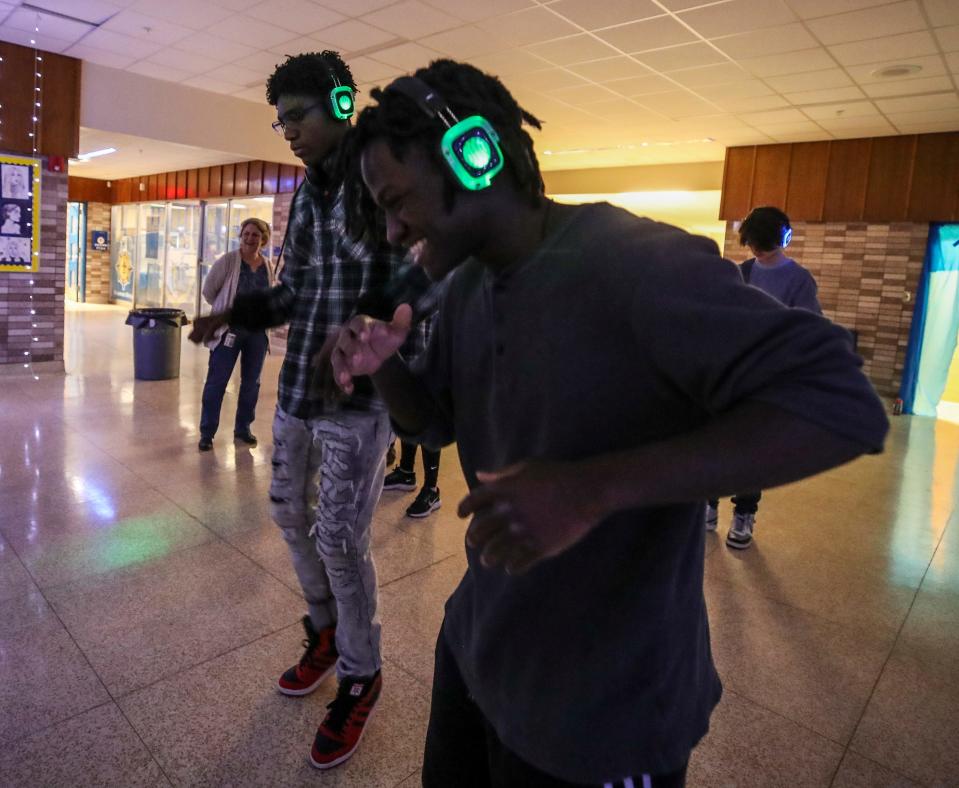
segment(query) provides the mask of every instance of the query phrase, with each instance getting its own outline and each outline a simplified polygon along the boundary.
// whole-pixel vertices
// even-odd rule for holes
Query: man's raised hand
[[[365,315],[355,316],[341,327],[331,360],[336,383],[346,394],[352,394],[354,377],[372,374],[403,345],[411,329],[412,323],[412,308],[407,304],[401,304],[395,311],[391,322],[380,321]]]

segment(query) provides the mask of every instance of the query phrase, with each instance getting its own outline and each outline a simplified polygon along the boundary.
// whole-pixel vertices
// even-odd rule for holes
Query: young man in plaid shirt
[[[301,659],[279,677],[279,692],[296,697],[311,693],[335,669],[340,682],[338,692],[316,734],[310,761],[321,770],[342,763],[354,753],[381,689],[380,623],[377,614],[377,583],[370,548],[370,522],[382,489],[390,426],[385,407],[367,379],[348,400],[328,401],[311,382],[311,361],[343,323],[402,270],[405,254],[383,242],[350,239],[344,230],[343,182],[337,162],[352,110],[353,77],[338,53],[326,51],[289,57],[267,81],[267,100],[278,109],[275,127],[307,167],[307,178],[293,197],[280,283],[271,290],[237,298],[229,313],[197,319],[191,338],[203,338],[224,322],[251,329],[289,324],[287,349],[280,375],[274,427],[273,475],[270,492],[272,514],[288,544],[310,613],[303,618],[306,650]],[[408,350],[423,349],[421,332]]]

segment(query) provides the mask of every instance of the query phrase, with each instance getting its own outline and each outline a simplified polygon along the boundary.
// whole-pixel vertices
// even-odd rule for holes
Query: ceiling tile
[[[142,58],[147,57],[160,49],[162,45],[152,44],[143,40],[105,30],[101,28],[94,31],[84,37],[83,44],[90,47],[101,49],[118,54]]]
[[[781,92],[791,92],[848,86],[854,83],[842,69],[834,68],[820,71],[773,77],[768,77],[764,80],[772,87]]]
[[[359,83],[370,83],[381,84],[385,81],[402,73],[402,69],[383,63],[368,57],[357,57],[349,59],[348,63],[355,80]]]
[[[572,65],[569,70],[581,76],[594,81],[604,83],[627,78],[649,74],[649,69],[627,56],[611,58]]]
[[[884,114],[893,114],[911,112],[948,110],[959,110],[959,95],[953,92],[916,96],[876,99],[875,103]]]
[[[713,38],[795,22],[796,17],[782,0],[731,0],[728,2],[706,6],[678,13],[679,18],[704,38]]]
[[[841,138],[851,138],[886,135],[895,132],[887,120],[878,116],[871,118],[854,118],[817,121],[818,124],[835,136]]]
[[[810,120],[806,120],[779,124],[764,124],[759,127],[762,131],[777,139],[786,138],[806,134],[818,134],[824,136],[822,128],[816,123]]]
[[[875,6],[886,4],[889,0],[788,0],[791,7],[800,18],[806,19],[842,13]]]
[[[716,84],[695,88],[698,92],[707,93],[710,99],[714,101],[729,99],[749,99],[773,94],[772,88],[762,81],[745,78],[739,81]],[[671,76],[677,79],[689,72],[674,72]],[[786,106],[785,101],[775,106]]]
[[[89,46],[81,42],[70,47],[63,52],[67,55],[100,65],[112,68],[123,69],[136,61],[140,56],[123,55]]]
[[[371,54],[376,60],[404,71],[411,71],[424,66],[437,57],[437,53],[415,43],[407,43],[377,51]]]
[[[813,48],[819,44],[800,22],[753,31],[712,40],[716,46],[733,58],[749,55],[756,57]]]
[[[174,44],[174,48],[196,53],[227,62],[235,61],[254,52],[254,48],[224,39],[206,32],[200,32],[192,35]]]
[[[594,30],[661,15],[663,10],[651,0],[560,0],[550,5],[551,9],[573,23],[587,30]]]
[[[500,15],[528,9],[536,5],[535,0],[485,0],[481,3],[474,0],[428,0],[428,4],[467,22],[474,22]],[[384,6],[393,0],[389,0]],[[327,0],[323,2],[328,5]]]
[[[244,11],[260,3],[263,0],[217,0],[217,4],[235,11]]]
[[[267,51],[262,51],[249,54],[238,60],[236,63],[247,68],[261,71],[267,74],[271,74],[275,69],[284,59],[284,57],[273,52]],[[209,68],[214,68],[222,64],[218,62]],[[315,48],[319,44],[314,44]]]
[[[216,93],[229,94],[236,89],[236,85],[230,83],[217,80],[204,76],[199,76],[185,80],[183,84],[203,90]]]
[[[853,87],[831,88],[789,93],[785,93],[785,98],[795,105],[807,105],[860,99],[865,96],[858,87]]]
[[[822,47],[804,50],[791,53],[789,57],[783,57],[778,54],[747,58],[737,57],[737,62],[757,77],[767,77],[833,68],[837,65],[833,57]]]
[[[164,48],[150,56],[147,60],[159,66],[167,66],[189,72],[193,75],[199,75],[222,65],[222,61],[194,53]]]
[[[959,5],[953,0],[923,0],[923,4],[933,26],[935,27],[955,24],[959,24]]]
[[[944,52],[948,52],[959,51],[959,25],[954,25],[950,26],[937,28],[934,32],[937,39]]]
[[[677,90],[677,85],[668,79],[656,74],[648,74],[648,75],[613,81],[606,84],[607,88],[626,97],[638,97]]]
[[[524,46],[577,34],[579,29],[552,13],[544,6],[485,20],[478,24],[481,28],[501,36],[510,43],[517,46]]]
[[[897,123],[896,128],[900,134],[922,133],[953,132],[956,130],[956,120],[946,120],[937,122],[929,121],[914,125],[907,123]]]
[[[176,82],[182,82],[196,75],[190,72],[172,67],[151,62],[147,60],[143,60],[128,67],[126,70],[144,76],[160,80]]]
[[[928,123],[951,122],[959,124],[959,108],[946,108],[948,109],[930,110],[915,112],[893,113],[888,114],[887,116],[891,122],[898,126],[903,123],[914,125],[921,123]]]
[[[127,9],[124,9],[103,24],[101,29],[104,29],[157,43],[163,45],[170,45],[194,33],[192,29],[170,23],[164,20]]]
[[[234,84],[240,87],[258,87],[262,90],[272,71],[264,71],[247,68],[235,63],[216,68],[205,75],[211,78]]]
[[[720,96],[713,98],[713,102],[723,109],[729,112],[741,112],[770,110],[790,107],[789,101],[778,95],[761,95],[746,97],[735,97],[727,98]]]
[[[180,24],[197,30],[201,30],[217,24],[234,16],[234,12],[209,2],[196,2],[196,0],[137,0],[130,9],[152,16],[158,17],[176,24]]]
[[[33,31],[26,31],[8,27],[0,26],[0,40],[5,41],[27,47],[32,47],[31,40],[36,42],[35,46],[43,51],[61,53],[72,46],[75,42],[60,39],[41,33],[37,34]]]
[[[718,63],[728,62],[726,57],[704,41],[657,50],[638,53],[635,58],[654,71],[666,72]]]
[[[125,3],[115,3],[102,0],[31,0],[30,5],[34,8],[47,10],[94,24],[101,24],[119,11]]]
[[[732,82],[748,79],[748,75],[735,63],[726,62],[679,71],[671,75],[676,81],[688,87],[700,87]]]
[[[245,13],[249,17],[267,22],[297,34],[309,34],[343,21],[345,17],[338,12],[324,8],[308,0],[269,0],[249,8]]]
[[[876,106],[871,101],[855,101],[837,105],[814,107],[804,107],[803,112],[809,117],[815,120],[826,120],[830,121],[853,118],[875,116],[880,114]]]
[[[326,49],[333,48],[325,42],[316,37],[310,36],[306,36],[287,41],[269,48],[269,51],[277,55],[285,56],[294,56],[305,53],[314,52],[320,52]]]
[[[536,71],[532,71],[514,76],[511,80],[510,89],[520,89],[537,92],[549,89],[585,84],[586,80],[569,70],[557,68],[549,68]]]
[[[236,15],[214,26],[217,36],[258,49],[272,48],[297,37],[295,32],[246,16]]]
[[[888,97],[931,92],[945,92],[953,88],[951,79],[947,76],[936,76],[924,78],[903,80],[890,80],[864,85],[862,89],[869,97]]]
[[[261,87],[256,87],[252,88],[246,88],[232,94],[233,96],[262,105],[265,103],[265,90]]]
[[[421,37],[460,26],[461,20],[417,0],[406,0],[399,3],[365,15],[363,21],[381,29],[390,31],[396,36],[414,40]]]
[[[91,24],[71,21],[52,14],[38,13],[22,8],[17,8],[3,22],[5,28],[10,28],[32,33],[39,27],[39,32],[44,35],[61,41],[74,42],[96,28]]]
[[[328,42],[340,52],[356,52],[378,46],[394,40],[396,37],[394,33],[386,31],[356,19],[350,19],[323,29],[319,29],[313,34]]]
[[[507,48],[509,46],[501,37],[472,25],[467,25],[419,39],[419,43],[446,55],[456,58],[469,58]]]
[[[640,103],[673,119],[677,119],[701,115],[716,114],[717,108],[709,102],[685,91],[679,90],[658,94],[648,97],[648,102],[638,99]]]
[[[869,63],[885,62],[896,59],[932,54],[938,50],[930,32],[920,31],[856,42],[830,46],[829,50],[840,63],[847,66]]]
[[[818,38],[821,43],[828,45],[849,42],[926,29],[926,22],[916,0],[908,0],[878,7],[824,17],[806,22],[807,26]]]
[[[501,77],[506,77],[543,69],[548,64],[539,58],[523,50],[509,50],[501,52],[478,56],[471,59],[471,63],[483,71]]]
[[[776,124],[803,121],[807,119],[799,109],[791,108],[786,108],[782,109],[757,112],[742,113],[740,116],[743,121],[751,125],[761,127],[768,124]]]
[[[703,1],[705,0],[658,0],[659,4],[668,9],[669,11],[676,12],[695,7],[709,4],[709,0]]]
[[[546,43],[533,45],[527,48],[529,52],[550,62],[557,65],[568,65],[613,57],[618,54],[616,50],[587,33]]]
[[[595,113],[603,119],[619,122],[628,121],[633,124],[661,121],[663,115],[641,106],[629,100],[618,97],[611,100],[590,105],[591,112]]]
[[[951,72],[955,74],[959,74],[959,53],[950,53],[945,56],[947,65]]]
[[[661,16],[656,18],[645,20],[603,30],[596,33],[599,37],[626,53],[632,53],[660,48],[695,41],[698,37],[671,16]]]
[[[847,67],[846,72],[859,84],[886,82],[891,81],[887,78],[876,75],[876,72],[886,66],[908,64],[920,66],[921,70],[907,79],[922,78],[946,74],[946,68],[940,55],[935,54],[918,57],[910,57],[906,59],[890,59],[878,62]]]
[[[581,107],[604,101],[616,99],[617,95],[601,86],[593,84],[585,84],[549,91],[548,95],[577,107]]]

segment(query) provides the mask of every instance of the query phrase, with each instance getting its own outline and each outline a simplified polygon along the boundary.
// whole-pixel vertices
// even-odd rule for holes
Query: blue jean
[[[335,639],[339,657],[336,668],[338,677],[371,677],[381,666],[381,627],[377,612],[377,582],[370,544],[372,517],[382,491],[386,449],[391,430],[386,413],[346,412],[305,420],[296,418],[277,408],[273,429],[273,474],[270,488],[271,514],[287,542],[314,629],[336,625]]]
[[[246,434],[254,420],[260,385],[260,377],[268,349],[269,341],[265,332],[238,332],[233,347],[226,347],[223,341],[211,351],[206,381],[203,389],[200,432],[203,437],[212,439],[218,428],[223,398],[238,357],[240,358],[240,387],[235,421],[234,434]]]

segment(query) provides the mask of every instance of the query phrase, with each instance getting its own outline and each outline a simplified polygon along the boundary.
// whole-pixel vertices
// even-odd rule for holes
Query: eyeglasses
[[[281,136],[285,133],[288,125],[301,123],[309,112],[316,108],[321,106],[324,102],[320,101],[303,107],[295,107],[288,111],[284,116],[280,116],[277,121],[273,122],[271,125],[274,131]]]

